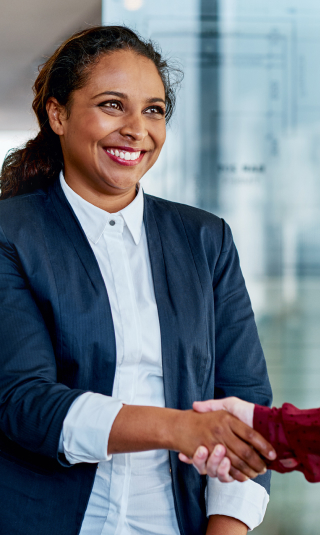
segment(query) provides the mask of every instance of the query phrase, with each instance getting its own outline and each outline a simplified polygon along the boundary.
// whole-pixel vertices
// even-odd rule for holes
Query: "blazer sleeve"
[[[72,402],[84,391],[72,390],[57,381],[56,361],[52,343],[43,317],[32,296],[27,279],[20,264],[18,255],[13,245],[8,242],[0,227],[0,294],[1,310],[0,333],[1,346],[0,353],[0,430],[10,439],[20,446],[37,453],[54,458],[58,457],[59,439],[64,419]]]
[[[270,407],[272,400],[272,392],[268,376],[265,359],[259,339],[250,300],[240,267],[239,259],[230,228],[223,220],[223,237],[221,251],[215,269],[213,281],[215,316],[215,384],[214,397],[219,399],[230,396],[236,396],[244,400]],[[270,472],[267,473],[256,478],[254,482],[261,485],[270,493]]]
[[[238,254],[232,236],[230,228],[223,220],[223,235],[222,246],[218,261],[216,265],[213,280],[215,315],[215,351],[216,355],[215,376],[215,398],[221,398],[231,396],[236,396],[247,401],[269,406],[272,400],[272,393],[264,356],[259,339],[250,300],[240,266]]]

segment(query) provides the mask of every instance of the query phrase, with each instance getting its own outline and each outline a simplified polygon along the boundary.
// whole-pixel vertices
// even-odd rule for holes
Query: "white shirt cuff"
[[[114,421],[123,405],[121,401],[115,398],[95,393],[88,392],[79,396],[70,407],[68,412],[64,420],[59,445],[59,451],[64,453],[67,460],[70,464],[74,464],[82,462],[91,463],[96,463],[102,461],[110,460],[112,456],[107,454],[109,435]]]
[[[206,496],[207,516],[214,515],[223,515],[235,518],[247,525],[250,531],[259,525],[263,520],[269,500],[269,496],[265,489],[259,484],[251,480],[241,483],[237,481],[230,483],[222,483],[216,478],[207,477],[207,491]]]

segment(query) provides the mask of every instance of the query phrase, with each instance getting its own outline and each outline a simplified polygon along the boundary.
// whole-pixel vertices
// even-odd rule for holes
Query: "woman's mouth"
[[[131,166],[138,164],[142,159],[146,151],[134,151],[134,149],[126,150],[123,148],[118,148],[104,148],[104,150],[112,160],[122,165]]]

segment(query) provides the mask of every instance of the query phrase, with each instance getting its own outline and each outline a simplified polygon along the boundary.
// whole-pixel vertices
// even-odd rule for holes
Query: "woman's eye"
[[[145,113],[157,115],[164,116],[165,114],[165,109],[160,106],[154,106],[147,108],[145,111]]]
[[[99,104],[98,106],[104,108],[110,108],[116,110],[122,110],[121,103],[117,101],[107,101]]]

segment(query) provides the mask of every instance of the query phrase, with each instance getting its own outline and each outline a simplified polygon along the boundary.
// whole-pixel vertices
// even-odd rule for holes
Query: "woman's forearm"
[[[207,528],[206,535],[247,535],[248,527],[244,523],[237,519],[231,517],[220,515],[214,515],[209,517],[208,527]]]
[[[204,445],[211,453],[217,444],[222,443],[225,447],[233,466],[248,477],[254,477],[265,470],[265,465],[260,456],[256,453],[255,449],[262,454],[266,455],[270,448],[268,442],[260,435],[224,410],[202,414],[189,410],[182,411],[173,409],[152,407],[124,405],[115,419],[109,436],[108,449],[108,454],[151,450],[156,449],[167,449],[181,452],[191,458],[199,446]]]
[[[114,422],[109,435],[108,450],[108,454],[142,451],[157,449],[175,449],[176,443],[174,431],[181,412],[174,409],[128,405],[124,405],[118,414]]]

